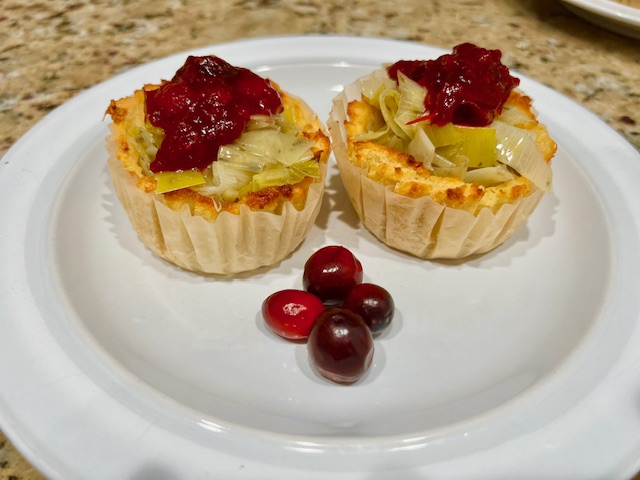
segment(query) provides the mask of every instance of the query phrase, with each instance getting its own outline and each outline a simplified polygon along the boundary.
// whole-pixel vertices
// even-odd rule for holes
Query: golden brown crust
[[[250,192],[238,201],[232,202],[214,199],[200,194],[188,188],[178,190],[158,195],[170,209],[180,211],[184,204],[188,206],[192,214],[200,216],[210,221],[215,220],[221,211],[239,214],[241,205],[246,205],[253,211],[264,211],[280,213],[285,203],[291,202],[298,211],[304,208],[309,186],[315,181],[308,177],[296,184],[269,188],[255,192]],[[129,127],[145,128],[144,90],[156,89],[160,85],[146,85],[141,89],[136,91],[133,95],[117,100],[112,100],[106,112],[113,120],[113,136],[118,158],[131,175],[137,176],[137,187],[144,192],[153,193],[156,188],[156,180],[151,176],[144,174],[139,162],[139,157],[126,132]],[[282,91],[273,81],[272,86],[279,92],[284,106],[293,109],[297,125],[302,128],[303,135],[316,143],[311,150],[317,162],[326,162],[330,152],[330,142],[315,114],[300,100]]]
[[[348,120],[345,124],[349,162],[367,171],[367,176],[378,183],[389,186],[393,192],[412,198],[428,196],[440,204],[445,206],[467,211],[474,214],[486,207],[495,212],[506,203],[512,203],[519,198],[529,195],[535,188],[529,180],[523,177],[519,177],[494,187],[487,187],[462,181],[461,179],[435,176],[420,162],[416,162],[411,155],[375,143],[354,141],[352,137],[379,127],[383,121],[378,109],[363,100],[350,101],[347,108]],[[556,150],[556,144],[549,136],[546,128],[538,122],[531,105],[531,98],[513,90],[499,119],[518,127],[535,132],[536,142],[546,161],[550,162]]]

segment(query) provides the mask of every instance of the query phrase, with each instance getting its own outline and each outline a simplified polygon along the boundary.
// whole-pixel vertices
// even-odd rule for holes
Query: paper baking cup
[[[502,207],[494,213],[488,208],[482,209],[477,215],[439,204],[430,197],[412,198],[394,193],[391,186],[385,186],[368,178],[368,166],[359,167],[350,162],[347,149],[347,135],[344,125],[347,118],[347,107],[350,101],[362,99],[357,82],[347,86],[333,101],[333,107],[327,124],[332,140],[332,146],[343,184],[358,215],[366,228],[381,241],[391,247],[425,259],[459,259],[475,254],[485,253],[505,242],[526,220],[536,207],[544,194],[542,190],[535,188],[530,194]],[[377,70],[373,75],[381,74]]]
[[[143,243],[159,256],[185,269],[197,272],[216,274],[233,274],[275,264],[289,255],[306,237],[313,225],[321,207],[326,171],[326,162],[321,162],[321,180],[310,186],[305,206],[300,212],[290,202],[285,203],[281,214],[253,211],[243,204],[239,215],[221,211],[215,221],[210,222],[199,216],[192,215],[188,206],[184,205],[180,211],[173,210],[163,203],[161,194],[148,193],[136,188],[138,177],[130,173],[112,152],[108,161],[108,167],[117,195],[135,230]]]

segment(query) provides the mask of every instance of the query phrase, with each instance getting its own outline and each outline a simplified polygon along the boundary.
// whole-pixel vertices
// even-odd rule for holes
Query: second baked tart
[[[335,99],[328,124],[340,173],[351,202],[366,228],[387,245],[422,258],[457,259],[489,251],[506,241],[527,219],[551,185],[552,177],[550,163],[557,146],[537,118],[530,99],[517,88],[519,82],[500,61],[501,53],[496,50],[487,50],[471,44],[460,44],[450,53],[433,60],[404,60],[378,70],[346,87]]]

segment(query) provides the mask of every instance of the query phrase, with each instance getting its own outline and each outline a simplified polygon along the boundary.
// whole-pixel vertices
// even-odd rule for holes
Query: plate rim
[[[290,41],[294,39],[312,39],[316,41],[320,39],[332,39],[337,42],[357,40],[355,41],[377,42],[396,45],[410,45],[419,49],[442,50],[436,47],[398,40],[380,38],[358,37],[335,35],[307,35],[303,36],[293,35],[288,36],[253,38],[213,45],[174,54],[151,62],[156,63],[165,62],[169,59],[183,59],[186,52],[197,52],[209,50],[215,48],[222,49],[232,46],[247,45],[255,42],[274,41]],[[11,147],[4,156],[0,158],[0,163],[4,164],[9,159],[28,143],[30,137],[39,130],[46,127],[45,119],[55,119],[59,113],[65,109],[69,108],[77,102],[81,102],[85,98],[90,98],[98,89],[110,84],[114,79],[131,75],[132,70],[144,69],[148,68],[150,64],[145,64],[115,76],[88,89],[51,112],[39,122]],[[17,433],[13,434],[9,429],[4,432],[22,452],[32,451],[28,446],[20,442],[20,437]],[[33,451],[31,457],[25,454],[33,464],[37,466],[39,459]],[[7,420],[0,409],[0,420],[3,420],[3,427]],[[617,133],[601,121],[602,126],[617,134]],[[573,101],[573,103],[586,112],[589,111]],[[623,137],[618,133],[619,139],[626,143]],[[0,168],[0,179],[5,169]],[[551,91],[548,87],[541,86]],[[3,397],[0,393],[0,401]]]
[[[561,0],[562,2],[587,11],[625,25],[636,27],[640,27],[640,9],[632,7],[608,0]]]

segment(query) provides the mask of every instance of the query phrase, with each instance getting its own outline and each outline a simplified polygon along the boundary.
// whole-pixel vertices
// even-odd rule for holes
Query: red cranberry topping
[[[280,97],[267,81],[247,69],[235,67],[215,56],[189,56],[184,64],[176,73],[172,80],[155,90],[145,92],[147,118],[152,125],[164,129],[165,137],[150,168],[152,172],[203,169],[215,160],[219,146],[233,142],[241,135],[250,116],[256,114],[270,115],[278,112],[282,105]]]
[[[488,50],[469,43],[464,43],[454,47],[452,54],[446,54],[435,60],[413,61],[404,60],[397,62],[388,68],[388,75],[397,81],[398,71],[426,88],[425,108],[432,123],[438,125],[450,123],[469,126],[488,126],[500,112],[510,93],[521,81],[511,76],[507,67],[501,63],[501,52],[497,50]]]

